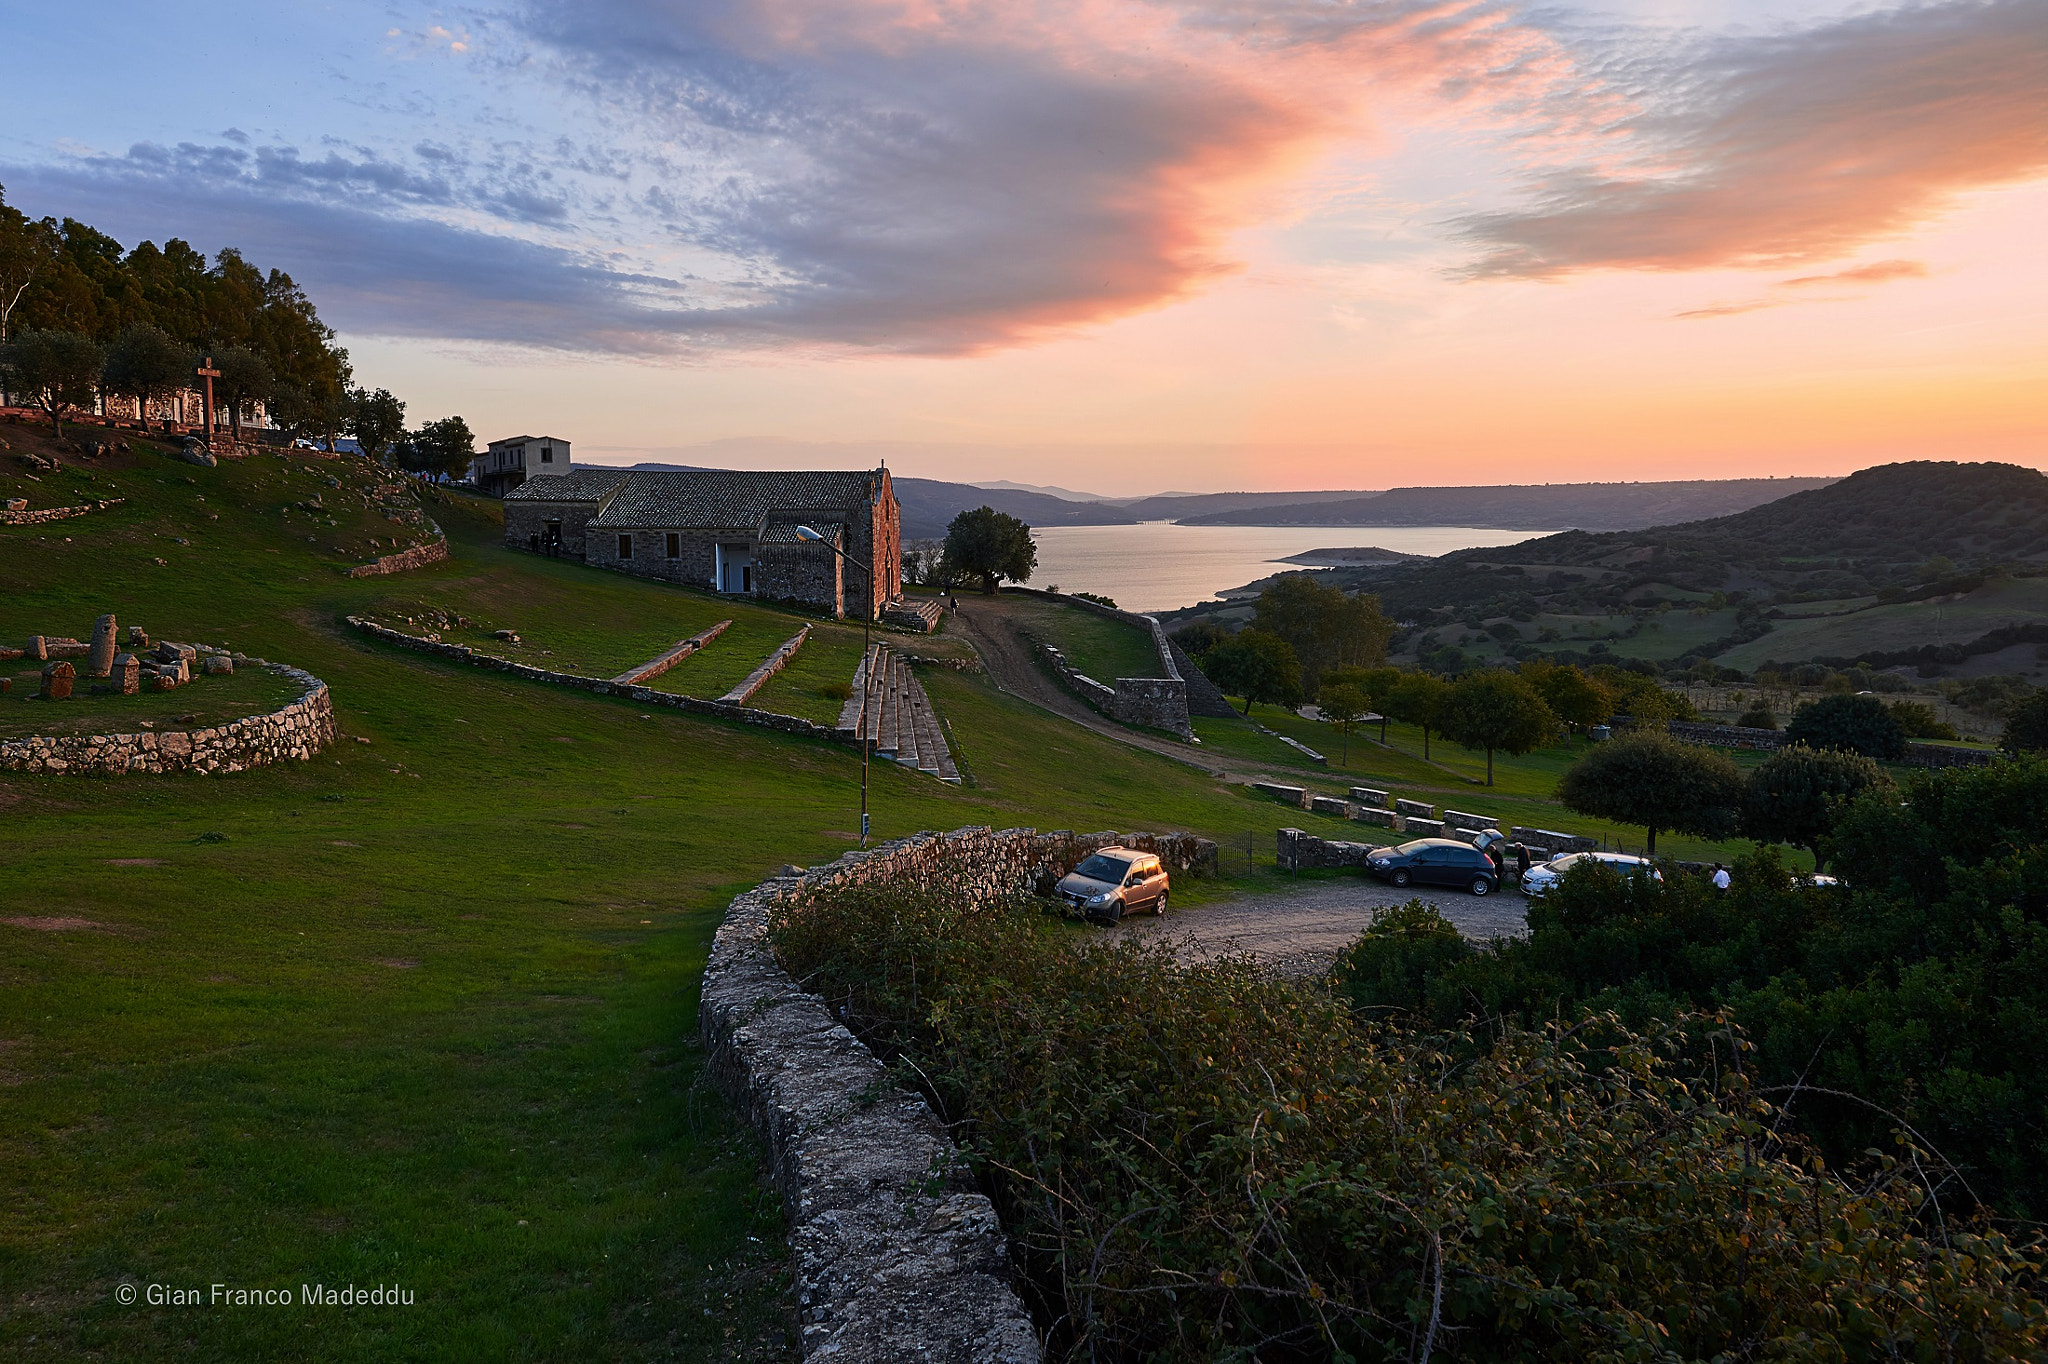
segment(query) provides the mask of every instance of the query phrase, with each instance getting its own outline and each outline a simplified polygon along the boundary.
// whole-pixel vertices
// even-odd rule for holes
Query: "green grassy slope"
[[[1149,632],[1118,619],[1062,603],[1018,595],[1004,604],[1021,628],[1031,632],[1045,642],[1064,651],[1070,663],[1081,672],[1113,687],[1118,677],[1161,677],[1161,665]]]
[[[330,682],[344,739],[315,762],[222,778],[70,779],[0,774],[0,1303],[0,1356],[59,1359],[786,1357],[790,1326],[776,1293],[780,1214],[758,1183],[758,1153],[700,1079],[693,1005],[706,945],[729,896],[787,861],[822,861],[851,846],[860,763],[851,751],[520,681],[376,645],[342,628],[344,613],[455,610],[484,626],[510,626],[586,663],[644,658],[707,613],[747,611],[774,641],[795,630],[796,618],[502,549],[489,505],[435,506],[454,544],[454,562],[400,577],[353,580],[296,529],[253,514],[220,522],[171,570],[152,562],[201,504],[220,506],[301,472],[254,462],[201,472],[165,461],[117,476],[127,507],[53,528],[0,528],[0,638],[85,631],[107,609],[164,637],[214,640],[306,668]],[[1270,857],[1274,829],[1301,816],[1023,707],[978,678],[939,673],[931,684],[981,787],[960,790],[877,763],[872,796],[879,836],[968,824],[1199,828]],[[121,1307],[111,1295],[127,1279],[184,1286],[402,1283],[417,1299],[405,1312],[195,1311]],[[832,625],[823,671],[850,673],[858,632]],[[643,633],[614,647],[604,624]],[[1218,891],[1190,883],[1183,904]]]

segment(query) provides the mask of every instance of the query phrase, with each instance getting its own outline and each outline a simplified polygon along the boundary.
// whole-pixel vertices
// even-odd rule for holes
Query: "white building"
[[[573,469],[570,442],[555,437],[524,435],[488,443],[487,451],[471,460],[470,479],[480,490],[500,497],[534,477],[569,474]]]

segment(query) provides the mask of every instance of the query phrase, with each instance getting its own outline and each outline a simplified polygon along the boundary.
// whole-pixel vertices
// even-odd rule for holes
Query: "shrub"
[[[1813,852],[1817,866],[1826,866],[1824,841],[1831,832],[1839,809],[1866,790],[1891,785],[1883,770],[1871,759],[1838,750],[1816,750],[1795,744],[1779,750],[1751,772],[1744,783],[1741,817],[1743,834],[1759,841],[1788,843]]]
[[[2048,752],[2048,691],[2041,691],[2012,707],[2008,714],[2001,739],[2001,748],[2011,753],[2034,752]]]
[[[1954,741],[1960,738],[1958,731],[1950,724],[1940,719],[1933,706],[1923,702],[1894,701],[1885,708],[1909,739],[1925,739]]]
[[[819,685],[816,689],[818,695],[824,699],[841,702],[849,700],[853,694],[850,683],[842,681],[831,681]]]
[[[1785,732],[1788,744],[1802,744],[1813,749],[1836,749],[1883,761],[1895,760],[1904,755],[1906,739],[1897,719],[1873,696],[1835,695],[1799,706]]]
[[[2048,1319],[2028,1291],[2039,1267],[1993,1229],[1951,1218],[1938,1238],[1922,1232],[1926,1195],[1906,1146],[1853,1186],[1775,1136],[1775,1111],[1748,1089],[1741,1034],[1697,1016],[1633,1033],[1609,1018],[1502,1032],[1492,1044],[1363,1022],[1326,990],[1270,978],[1241,960],[1182,967],[1169,944],[1070,936],[1032,900],[979,903],[949,888],[866,887],[783,907],[770,932],[783,962],[925,1089],[965,1146],[999,1206],[1055,1358],[1100,1360],[1543,1359],[2018,1357],[2048,1344]],[[1434,944],[1443,934],[1412,914],[1397,933]]]
[[[1774,713],[1766,705],[1758,704],[1746,710],[1735,722],[1739,726],[1744,727],[1775,730],[1778,726]]]

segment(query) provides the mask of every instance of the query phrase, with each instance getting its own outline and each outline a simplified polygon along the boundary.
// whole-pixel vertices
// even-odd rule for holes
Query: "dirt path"
[[[1009,598],[962,594],[954,618],[955,624],[975,647],[992,680],[1001,690],[1101,735],[1201,769],[1224,781],[1272,780],[1300,784],[1299,774],[1221,765],[1202,749],[1134,730],[1104,718],[1058,684],[1035,660],[1029,644],[1020,637]]]
[[[1457,891],[1398,889],[1361,877],[1301,882],[1298,887],[1170,912],[1164,918],[1130,918],[1113,931],[1147,937],[1164,936],[1183,944],[1183,958],[1194,960],[1230,952],[1249,954],[1281,974],[1308,976],[1326,969],[1341,949],[1357,938],[1371,920],[1373,910],[1419,898],[1431,903],[1468,938],[1480,941],[1526,933],[1523,896],[1509,888],[1481,898]]]

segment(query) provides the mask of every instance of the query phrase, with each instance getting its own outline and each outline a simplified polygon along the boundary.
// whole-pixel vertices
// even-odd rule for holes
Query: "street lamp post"
[[[863,650],[862,655],[863,699],[859,717],[862,764],[861,777],[860,848],[865,848],[870,832],[869,791],[870,750],[868,711],[874,680],[870,650],[871,600],[863,611]],[[848,565],[861,568],[869,577],[871,599],[875,589],[872,566],[858,564],[817,530],[807,525],[797,525],[794,533],[805,542],[821,544]]]

